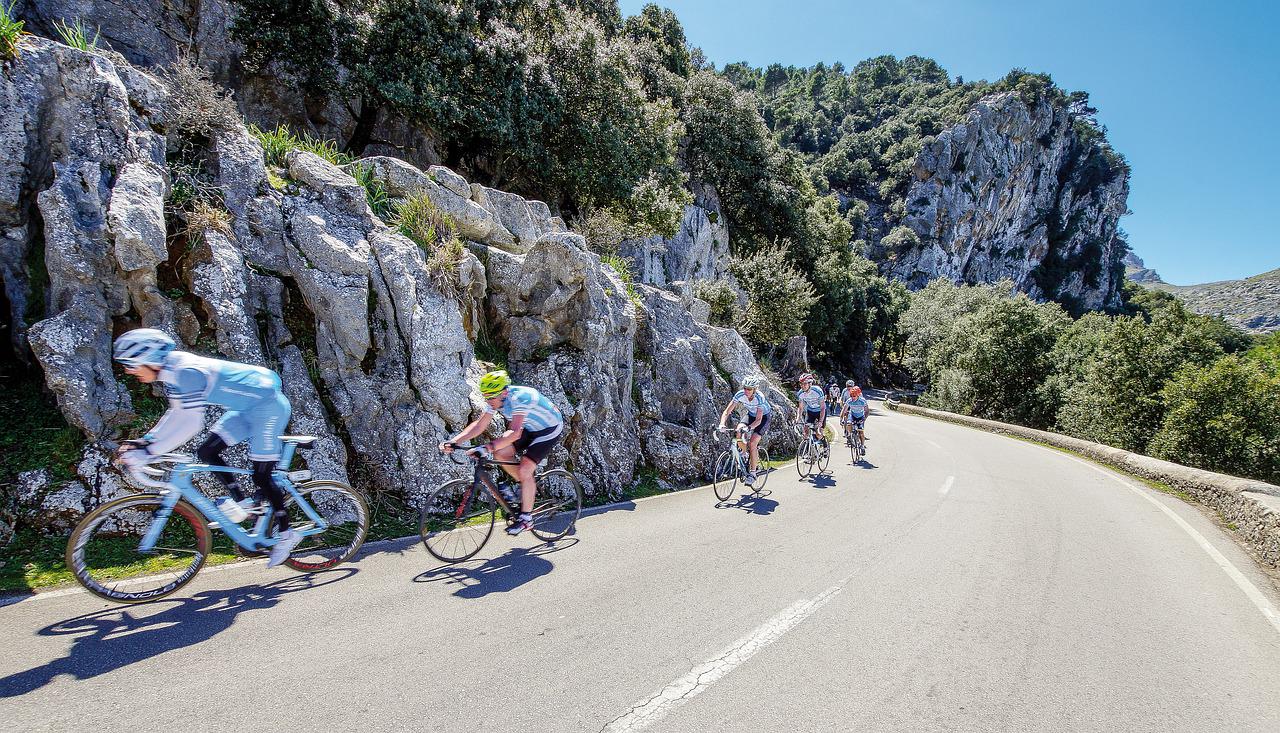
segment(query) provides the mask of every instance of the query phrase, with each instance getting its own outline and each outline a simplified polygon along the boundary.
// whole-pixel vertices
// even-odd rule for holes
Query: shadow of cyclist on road
[[[811,477],[811,483],[814,488],[824,489],[834,487],[837,485],[833,476],[827,473],[819,473],[821,474],[816,474]]]
[[[720,508],[739,509],[754,515],[766,516],[773,513],[779,505],[777,501],[766,498],[771,492],[766,490],[759,494],[744,494],[738,497],[738,501],[733,503],[721,502],[716,506]]]
[[[168,598],[136,606],[116,607],[71,618],[43,628],[37,633],[43,636],[75,635],[68,655],[28,670],[0,678],[0,698],[15,697],[41,688],[60,675],[69,675],[78,680],[89,679],[169,651],[199,644],[230,627],[242,612],[274,607],[284,594],[310,589],[348,578],[359,571],[348,567],[296,576],[264,585],[205,591],[188,598]]]
[[[579,540],[569,538],[550,545],[546,544],[531,548],[515,548],[497,557],[479,562],[474,560],[452,565],[447,565],[420,573],[412,580],[422,583],[443,581],[446,585],[455,584],[461,586],[452,594],[457,597],[471,599],[481,598],[490,594],[508,592],[550,572],[555,565],[543,556],[574,546]]]

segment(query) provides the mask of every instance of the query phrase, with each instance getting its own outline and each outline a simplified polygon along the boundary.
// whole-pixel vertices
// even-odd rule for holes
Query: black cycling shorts
[[[806,410],[804,412],[804,418],[806,423],[818,425],[823,414],[821,410],[815,411]]]
[[[764,436],[770,424],[771,414],[765,414],[758,427],[757,427],[752,431],[755,435]],[[756,418],[756,415],[748,414],[746,419],[741,424],[745,425],[749,428]]]
[[[537,431],[524,430],[522,434],[512,445],[516,453],[537,463],[541,463],[549,454],[560,438],[563,430],[563,423],[556,426]]]

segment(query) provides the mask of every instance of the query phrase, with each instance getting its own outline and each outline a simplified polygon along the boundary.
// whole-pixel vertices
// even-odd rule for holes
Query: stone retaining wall
[[[1262,561],[1272,567],[1280,567],[1280,486],[1193,468],[1065,435],[900,403],[885,401],[887,406],[903,413],[924,416],[994,432],[1032,440],[1081,454],[1093,460],[1151,480],[1167,484],[1192,496],[1199,502],[1216,510],[1224,520],[1234,525]]]

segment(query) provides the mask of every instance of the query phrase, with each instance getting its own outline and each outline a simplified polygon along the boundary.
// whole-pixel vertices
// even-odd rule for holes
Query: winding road
[[[309,577],[252,564],[205,572],[176,597],[140,607],[115,607],[78,592],[48,594],[0,607],[0,729],[6,730],[537,731],[1280,731],[1280,598],[1275,581],[1199,509],[1070,456],[1043,447],[877,407],[868,424],[871,451],[865,464],[851,467],[847,450],[836,450],[828,475],[801,482],[790,465],[774,471],[766,495],[718,505],[708,487],[598,510],[581,519],[575,537],[555,548],[497,536],[475,561],[444,568],[413,541],[383,543],[348,567]]]

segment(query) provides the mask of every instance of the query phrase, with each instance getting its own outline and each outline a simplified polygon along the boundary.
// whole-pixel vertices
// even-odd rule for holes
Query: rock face
[[[685,208],[679,231],[671,238],[655,237],[624,241],[619,249],[619,254],[631,261],[637,281],[662,287],[678,283],[699,280],[732,280],[729,270],[731,259],[728,228],[716,193],[711,186],[694,184],[695,201]]]
[[[1029,108],[1013,92],[986,98],[974,106],[965,122],[945,130],[923,148],[916,160],[903,223],[921,240],[917,246],[904,237],[896,251],[885,252],[884,271],[912,287],[921,287],[936,276],[966,283],[994,282],[1006,277],[1034,297],[1055,299],[1084,310],[1118,307],[1125,244],[1117,234],[1118,218],[1127,211],[1128,170],[1080,138],[1067,111],[1042,101]]]
[[[1147,268],[1142,259],[1133,252],[1128,252],[1122,260],[1122,264],[1124,265],[1126,278],[1134,282],[1145,284],[1163,282],[1158,273],[1153,269]]]
[[[16,520],[47,530],[63,530],[87,508],[127,490],[99,442],[131,434],[138,409],[110,359],[112,334],[141,324],[167,330],[190,351],[275,368],[294,409],[289,430],[321,439],[303,457],[314,473],[418,503],[425,492],[465,470],[440,456],[435,446],[479,415],[474,338],[484,333],[503,349],[514,380],[542,390],[565,414],[567,431],[551,460],[576,472],[589,495],[619,496],[643,469],[672,484],[704,480],[717,448],[712,431],[738,380],[761,371],[738,333],[705,325],[706,307],[689,297],[639,285],[635,293],[542,203],[473,184],[446,168],[420,169],[391,157],[360,160],[395,198],[425,193],[471,243],[458,271],[458,296],[446,296],[425,250],[373,215],[364,189],[348,172],[309,152],[293,151],[269,177],[261,146],[240,124],[215,131],[197,146],[163,123],[170,109],[165,84],[106,53],[85,53],[37,38],[0,77],[0,99],[9,104],[0,132],[0,262],[17,351],[41,369],[65,416],[89,438],[75,480],[61,485],[36,472],[17,483],[22,493],[0,503],[23,508]],[[193,156],[206,185],[220,191],[221,220],[199,221],[171,198],[172,156]],[[787,400],[777,391],[773,447],[789,440]],[[679,271],[697,277],[698,265]]]

